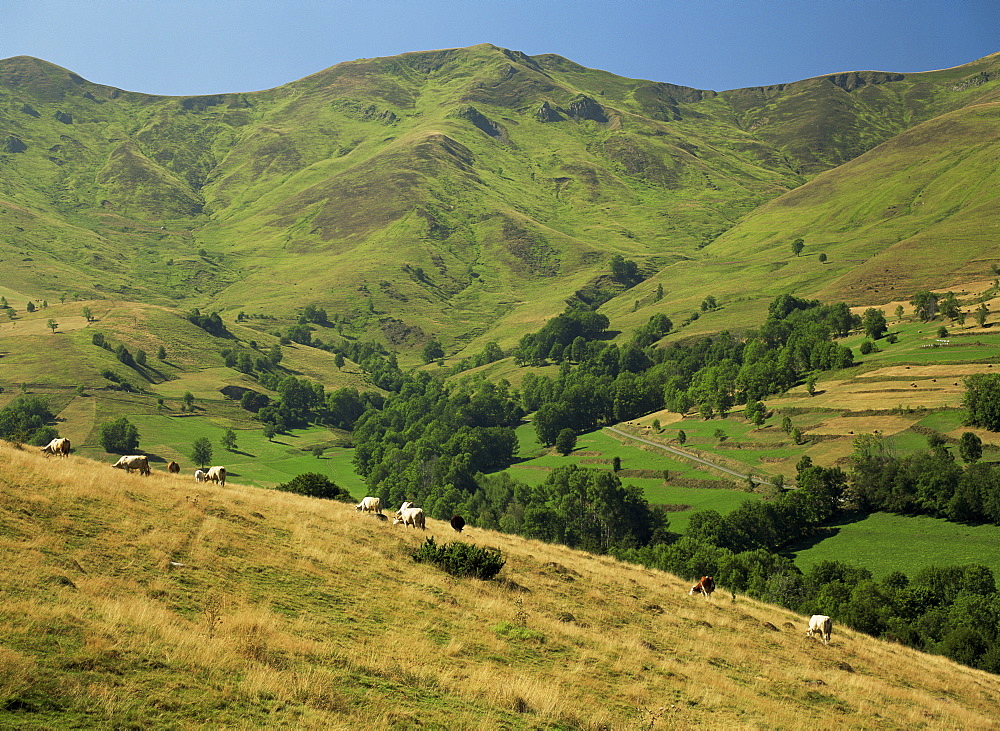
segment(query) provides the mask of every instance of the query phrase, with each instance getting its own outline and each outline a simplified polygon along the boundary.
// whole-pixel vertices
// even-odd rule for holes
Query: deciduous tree
[[[213,448],[210,440],[206,437],[198,437],[192,444],[192,451],[191,453],[192,461],[203,468],[211,462],[213,457]]]
[[[862,316],[862,326],[866,335],[871,339],[876,340],[882,337],[888,329],[886,320],[884,314],[881,309],[875,308],[867,308]]]

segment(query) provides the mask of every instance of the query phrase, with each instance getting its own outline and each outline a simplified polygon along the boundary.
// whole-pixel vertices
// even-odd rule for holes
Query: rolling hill
[[[853,292],[845,266],[887,249],[887,269],[897,257],[929,257],[940,238],[963,237],[963,246],[951,249],[948,275],[974,269],[992,232],[977,232],[984,192],[971,196],[946,180],[922,201],[928,217],[893,214],[911,226],[853,225],[865,215],[831,199],[870,200],[872,178],[857,158],[898,171],[881,186],[887,206],[908,206],[920,187],[901,183],[902,171],[926,182],[942,175],[965,181],[966,167],[985,172],[996,138],[980,138],[974,152],[959,154],[997,96],[997,55],[955,69],[913,74],[868,71],[836,74],[771,87],[714,92],[616,76],[552,55],[531,56],[489,45],[346,62],[272,90],[197,97],[158,97],[101,86],[40,60],[16,56],[0,63],[0,285],[19,298],[111,297],[167,306],[286,316],[312,302],[338,314],[345,333],[380,339],[411,359],[431,335],[441,338],[450,354],[494,340],[506,345],[560,310],[582,290],[604,286],[610,296],[621,291],[606,280],[612,253],[636,260],[649,280],[605,307],[625,328],[631,324],[630,312],[658,282],[667,290],[659,309],[680,314],[712,289],[730,303],[759,296],[758,277],[766,274],[772,289],[807,294]],[[796,235],[830,249],[830,265],[805,271],[786,249]],[[701,328],[739,325],[744,307],[729,307]],[[935,217],[934,240],[920,238],[920,226]]]
[[[473,528],[460,538],[470,544],[500,548],[507,562],[497,580],[456,579],[409,557],[425,536],[355,513],[353,506],[231,484],[223,488],[197,484],[158,471],[144,479],[74,456],[62,461],[0,444],[0,579],[6,596],[0,610],[0,724],[25,728],[61,726],[293,726],[303,728],[673,728],[692,725],[708,728],[993,728],[1000,709],[1000,678],[835,626],[830,646],[804,637],[805,617],[720,589],[711,600],[687,595],[689,584],[674,576],[547,544]],[[457,538],[448,525],[431,520],[426,533],[442,543]]]

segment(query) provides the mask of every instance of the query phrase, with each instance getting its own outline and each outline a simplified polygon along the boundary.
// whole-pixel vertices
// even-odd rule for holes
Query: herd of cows
[[[124,469],[128,473],[137,472],[141,475],[145,476],[151,473],[147,455],[127,455],[119,458],[112,468]],[[204,470],[195,470],[194,475],[196,481],[201,482],[211,481],[225,486],[227,473],[225,466],[214,466]],[[56,438],[40,449],[43,455],[57,455],[61,457],[67,457],[71,450],[71,441],[66,438]],[[180,465],[174,461],[170,461],[167,465],[167,471],[172,474],[180,473]]]
[[[407,501],[402,503],[394,516],[393,525],[401,524],[405,526],[411,526],[415,528],[426,529],[426,518],[424,512],[421,508],[413,506],[412,502]],[[385,521],[387,517],[382,513],[381,499],[374,496],[369,496],[362,499],[360,503],[355,506],[356,511],[368,513],[377,519]],[[459,515],[455,515],[450,519],[450,524],[454,530],[461,533],[465,526],[465,520]]]
[[[426,517],[424,511],[408,501],[401,504],[393,518],[393,525],[402,525],[426,530]],[[809,621],[809,626],[806,633],[809,638],[818,635],[828,646],[832,630],[832,618],[825,615],[813,615]],[[123,456],[112,466],[130,473],[136,471],[143,475],[150,475],[149,459],[144,455]],[[366,496],[355,507],[356,511],[370,514],[378,520],[387,521],[387,516],[383,514],[380,497]],[[226,468],[222,466],[214,466],[206,470],[197,469],[194,474],[196,481],[201,482],[210,481],[224,486],[226,481]],[[68,456],[71,450],[70,440],[64,438],[56,438],[40,449],[44,455]],[[713,576],[703,576],[689,591],[690,595],[702,594],[709,599],[716,588]],[[454,515],[450,521],[452,528],[461,533],[465,526],[465,521],[460,515]],[[167,466],[167,471],[172,474],[178,474],[181,468],[177,462],[171,460]]]
[[[808,629],[806,633],[809,638],[818,635],[823,641],[825,645],[829,644],[830,639],[832,632],[832,621],[831,617],[824,615],[812,615],[809,621]],[[690,589],[689,595],[694,595],[701,594],[710,598],[716,587],[713,576],[702,576],[700,580]]]

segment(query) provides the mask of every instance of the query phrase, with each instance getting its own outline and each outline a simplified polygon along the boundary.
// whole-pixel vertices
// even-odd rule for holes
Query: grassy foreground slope
[[[0,724],[28,728],[64,726],[294,726],[308,728],[638,728],[992,728],[1000,712],[1000,678],[836,628],[830,647],[804,638],[804,617],[721,591],[711,601],[687,596],[688,583],[673,576],[562,548],[474,529],[463,540],[502,549],[508,561],[498,581],[457,580],[408,558],[424,536],[377,522],[343,505],[234,485],[219,488],[161,475],[141,479],[77,457],[56,461],[0,444],[0,581],[5,599],[0,608]],[[427,533],[442,541],[456,538],[448,526],[431,520]]]

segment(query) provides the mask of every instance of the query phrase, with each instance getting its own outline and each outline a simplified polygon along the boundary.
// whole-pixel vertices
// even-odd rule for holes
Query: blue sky
[[[619,0],[607,3],[594,0],[453,0],[344,2],[331,0],[0,0],[0,59],[17,55],[35,56],[67,68],[92,81],[134,91],[175,95],[258,90],[290,82],[342,61],[487,42],[532,54],[554,52],[584,65],[627,76],[715,90],[788,82],[826,73],[853,70],[923,71],[959,65],[1000,50],[1000,0]]]

